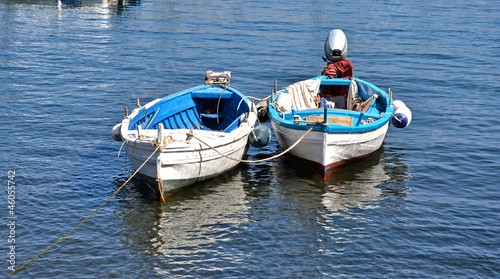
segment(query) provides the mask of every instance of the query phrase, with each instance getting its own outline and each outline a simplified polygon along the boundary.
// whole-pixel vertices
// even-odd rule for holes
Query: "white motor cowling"
[[[348,47],[347,40],[346,36],[342,30],[338,29],[334,29],[329,32],[324,45],[324,49],[326,57],[326,59],[332,62],[340,61],[346,59],[348,51]]]
[[[407,127],[410,123],[412,119],[412,115],[411,111],[403,102],[399,100],[395,100],[393,103],[395,109],[394,112],[392,120],[392,124],[397,128],[403,128]]]

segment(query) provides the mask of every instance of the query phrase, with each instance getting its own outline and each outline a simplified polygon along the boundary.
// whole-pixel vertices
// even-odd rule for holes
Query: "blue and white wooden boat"
[[[358,79],[327,78],[323,76],[296,83],[276,92],[269,102],[268,109],[277,141],[279,146],[286,150],[299,140],[306,132],[312,129],[289,153],[313,168],[325,179],[344,164],[364,158],[372,154],[381,147],[395,110],[391,95],[368,82]]]
[[[242,93],[229,85],[230,73],[226,72],[213,79],[214,73],[210,71],[206,75],[212,74],[212,78],[208,78],[205,85],[192,88],[152,101],[144,106],[139,105],[117,125],[113,128],[112,135],[117,140],[123,140],[133,169],[138,169],[147,158],[160,146],[159,151],[137,173],[150,184],[155,186],[160,199],[173,192],[189,185],[212,178],[235,167],[246,154],[248,147],[248,135],[253,131],[257,116],[254,104]]]

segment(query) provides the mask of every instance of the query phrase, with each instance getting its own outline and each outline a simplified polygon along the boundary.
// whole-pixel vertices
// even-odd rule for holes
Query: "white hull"
[[[130,116],[125,118],[119,127],[116,136],[125,141],[126,151],[133,170],[139,169],[138,174],[151,185],[155,187],[160,199],[172,192],[197,182],[203,181],[219,175],[237,166],[248,150],[248,136],[252,131],[257,118],[255,110],[249,113],[247,119],[231,132],[223,132],[210,130],[188,129],[164,129],[158,130],[152,129],[128,130],[131,119],[137,115],[139,109],[135,109]],[[156,149],[158,145],[159,138],[163,142],[163,146],[140,168]],[[145,106],[149,107],[160,100],[155,100]],[[188,133],[192,133],[194,137],[188,139]]]
[[[230,133],[194,130],[193,134],[224,155],[223,156],[194,138],[187,141],[187,135],[190,131],[185,129],[175,130],[164,130],[163,137],[170,137],[176,141],[169,144],[152,156],[148,162],[139,170],[139,174],[151,184],[155,185],[160,193],[164,195],[194,183],[212,178],[234,168],[245,155],[248,147],[248,135],[251,131],[250,126],[240,128]],[[155,151],[156,147],[153,143],[158,137],[142,135],[146,136],[141,140],[128,140],[126,144],[127,152],[133,169],[138,169],[149,156]],[[141,131],[145,133],[150,131]]]
[[[370,155],[380,148],[382,144],[388,129],[389,123],[387,123],[379,128],[371,131],[356,133],[328,133],[316,131],[311,131],[296,147],[289,151],[290,154],[303,160],[320,173],[325,178],[337,168],[350,161],[366,157]],[[278,124],[275,120],[271,122],[279,145],[282,149],[287,149],[301,138],[306,131],[287,128]]]

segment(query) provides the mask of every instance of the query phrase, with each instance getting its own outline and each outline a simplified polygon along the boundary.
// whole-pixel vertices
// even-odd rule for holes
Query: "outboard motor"
[[[338,29],[332,29],[329,33],[326,39],[324,46],[325,55],[327,60],[331,62],[335,62],[345,60],[347,56],[348,50],[347,38],[342,30]]]

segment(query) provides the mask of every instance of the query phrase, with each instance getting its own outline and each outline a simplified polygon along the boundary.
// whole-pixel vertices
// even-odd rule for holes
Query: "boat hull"
[[[312,131],[297,145],[289,151],[289,154],[294,156],[301,160],[319,173],[325,179],[334,172],[347,163],[354,162],[367,157],[374,153],[381,147],[388,129],[389,123],[375,130],[357,133],[328,133],[320,131]],[[302,130],[288,128],[280,125],[278,121],[271,121],[279,146],[286,150],[296,142],[304,135],[306,131]]]
[[[164,198],[170,194],[196,183],[210,179],[230,170],[236,167],[246,154],[248,147],[248,135],[251,131],[250,127],[234,133],[222,136],[212,137],[209,132],[194,132],[195,136],[203,138],[203,142],[208,143],[210,147],[195,139],[191,139],[189,142],[181,141],[168,145],[158,151],[140,168],[150,155],[155,151],[156,147],[149,141],[126,141],[126,147],[130,162],[133,169],[139,169],[138,174],[151,186],[153,186],[159,196]],[[182,131],[176,130],[175,133],[168,134],[173,138],[185,139],[189,130]],[[213,135],[218,132],[212,132]],[[213,141],[217,138],[217,142]]]
[[[321,77],[317,77],[306,81],[302,81],[278,91],[269,104],[268,108],[273,127],[278,144],[284,150],[290,149],[289,154],[299,159],[317,171],[325,179],[343,165],[369,156],[379,149],[384,141],[394,109],[391,105],[391,97],[385,92],[372,84],[358,79],[354,80]],[[313,106],[318,102],[313,99],[321,97],[318,108]],[[310,105],[305,105],[305,100],[313,100]],[[327,100],[335,100],[334,105],[329,104]],[[336,108],[335,102],[339,102],[339,108]],[[343,100],[346,105],[341,105]]]

